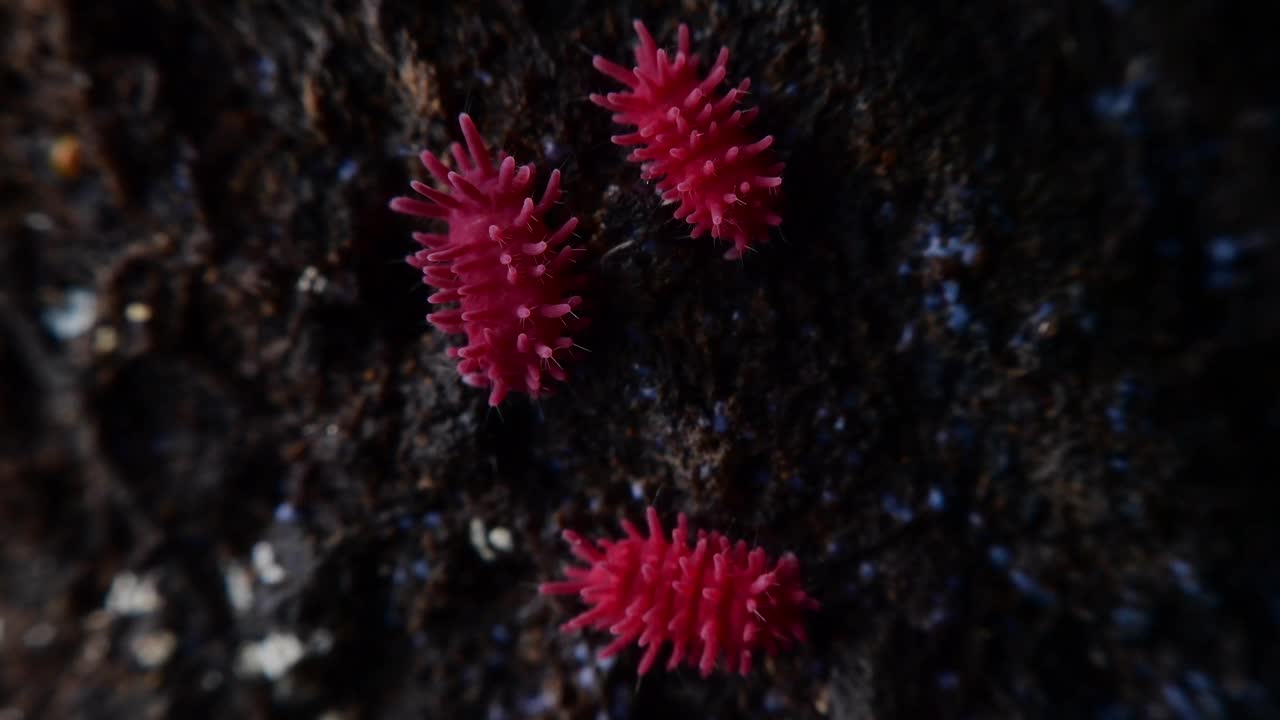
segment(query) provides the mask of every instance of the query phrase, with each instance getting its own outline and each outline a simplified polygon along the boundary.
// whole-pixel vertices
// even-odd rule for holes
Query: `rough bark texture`
[[[0,664],[0,718],[303,717],[1261,718],[1280,715],[1280,610],[1275,437],[1280,428],[1280,105],[1274,25],[1238,3],[1188,2],[564,2],[16,0],[0,5]],[[460,111],[473,113],[491,145],[564,172],[567,211],[581,217],[596,325],[579,342],[593,351],[559,396],[491,411],[443,355],[448,340],[425,326],[426,292],[406,263],[411,223],[385,207],[420,171],[414,154],[453,141]],[[607,638],[557,635],[574,606],[535,593],[570,558],[556,536],[563,527],[598,536],[648,504],[801,559],[810,591],[822,603],[803,651],[760,665],[749,679],[656,673],[635,683],[636,652],[603,666],[590,659]],[[760,120],[787,166],[783,235],[736,263],[708,240],[692,241],[610,141],[610,116],[585,100],[612,85],[590,66],[592,52],[625,57],[635,16],[669,44],[685,19],[706,62],[727,44],[734,77],[751,76]]]

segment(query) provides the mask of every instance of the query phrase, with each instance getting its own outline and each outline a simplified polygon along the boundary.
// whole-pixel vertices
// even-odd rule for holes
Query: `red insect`
[[[574,293],[583,283],[572,267],[581,250],[565,244],[579,222],[574,216],[552,233],[542,218],[561,195],[559,170],[552,171],[540,200],[535,203],[530,192],[536,174],[533,164],[517,167],[514,159],[500,151],[496,169],[482,137],[470,117],[462,113],[459,122],[468,148],[465,152],[457,142],[449,147],[457,170],[452,172],[430,151],[421,152],[421,162],[444,189],[439,191],[415,180],[410,186],[425,199],[398,197],[389,203],[392,210],[410,215],[444,220],[449,226],[446,234],[414,233],[413,238],[425,248],[405,260],[423,272],[423,281],[438,290],[428,298],[431,303],[457,305],[428,314],[427,319],[443,332],[466,334],[466,346],[449,348],[448,354],[459,359],[458,370],[466,384],[490,388],[489,405],[498,406],[510,391],[523,391],[536,398],[548,394],[547,376],[561,382],[567,378],[561,361],[568,359],[575,344],[569,333],[586,328],[587,320],[575,314],[584,301]]]
[[[627,159],[641,164],[641,179],[655,180],[664,204],[680,202],[674,216],[693,225],[692,238],[706,234],[733,242],[725,258],[738,258],[752,243],[768,241],[768,228],[783,221],[776,211],[784,163],[777,162],[771,150],[773,136],[755,137],[748,127],[758,109],[737,109],[738,102],[749,91],[749,78],[718,98],[716,87],[725,79],[729,50],[723,47],[710,71],[702,78],[698,72],[699,58],[691,55],[689,27],[680,24],[674,58],[658,46],[642,22],[633,23],[640,41],[634,50],[637,66],[629,70],[598,55],[593,58],[594,68],[627,86],[629,91],[590,96],[593,103],[612,111],[614,122],[636,126],[636,131],[611,138],[617,145],[638,146]]]
[[[588,628],[607,630],[617,638],[600,653],[601,658],[612,656],[633,642],[646,649],[637,670],[642,676],[652,668],[664,642],[673,646],[666,667],[669,671],[683,663],[697,666],[705,678],[723,655],[728,670],[748,675],[754,656],[762,651],[772,655],[806,639],[802,615],[820,605],[800,587],[798,560],[789,553],[774,563],[763,549],[748,550],[745,540],[734,544],[720,533],[699,531],[696,545],[690,550],[686,517],[681,513],[668,543],[656,510],[650,506],[646,513],[649,535],[646,539],[629,520],[621,523],[626,539],[591,542],[566,529],[562,534],[576,556],[589,565],[566,568],[566,580],[541,584],[541,594],[577,594],[592,607],[561,626],[564,632]]]

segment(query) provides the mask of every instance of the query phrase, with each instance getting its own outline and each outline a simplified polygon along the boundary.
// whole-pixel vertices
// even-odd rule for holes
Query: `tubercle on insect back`
[[[613,136],[614,144],[636,147],[627,159],[641,164],[641,179],[654,181],[664,204],[679,204],[673,215],[693,226],[691,237],[709,234],[733,242],[725,257],[737,258],[754,243],[767,241],[769,228],[783,222],[777,210],[784,166],[772,153],[773,136],[755,137],[748,128],[758,109],[737,107],[751,88],[747,79],[717,98],[717,87],[727,76],[728,49],[723,47],[705,78],[698,75],[699,58],[691,54],[689,27],[680,24],[674,58],[658,46],[644,25],[638,20],[633,24],[640,41],[634,52],[637,65],[629,70],[598,55],[593,58],[594,68],[628,87],[626,91],[590,95],[592,102],[614,112],[613,121],[637,127],[634,132]]]
[[[397,197],[390,202],[392,211],[443,221],[449,226],[444,234],[417,232],[412,236],[424,248],[406,258],[407,263],[423,272],[423,282],[437,289],[428,302],[450,306],[427,315],[428,321],[445,333],[466,335],[467,344],[448,348],[448,355],[458,359],[457,369],[466,384],[490,388],[489,405],[497,406],[513,391],[540,397],[552,393],[547,380],[566,381],[565,361],[573,359],[574,341],[570,334],[584,329],[589,322],[583,316],[582,279],[574,265],[582,251],[568,243],[579,221],[573,216],[553,232],[544,222],[544,214],[561,198],[559,170],[552,171],[537,203],[530,194],[537,172],[532,164],[520,166],[503,151],[498,154],[496,167],[477,127],[469,116],[463,113],[458,119],[467,148],[454,142],[449,149],[455,169],[451,170],[431,151],[421,152],[420,159],[442,190],[414,180],[410,185],[421,198]]]
[[[801,587],[799,561],[789,553],[774,562],[761,547],[749,551],[745,540],[734,543],[719,533],[698,531],[695,547],[690,548],[687,518],[681,513],[668,543],[657,512],[652,506],[646,511],[647,538],[628,520],[621,523],[626,538],[592,542],[567,529],[562,534],[574,555],[588,565],[566,567],[564,580],[541,584],[538,591],[545,595],[577,595],[591,607],[562,625],[562,632],[586,628],[609,631],[615,638],[599,655],[608,658],[632,643],[646,649],[637,669],[642,676],[651,670],[664,643],[672,647],[665,669],[672,670],[683,664],[697,667],[705,678],[723,657],[728,670],[747,675],[757,654],[764,652],[772,655],[806,639],[803,614],[820,606]]]

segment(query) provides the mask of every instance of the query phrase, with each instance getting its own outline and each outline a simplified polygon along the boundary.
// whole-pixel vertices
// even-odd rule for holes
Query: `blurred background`
[[[8,0],[0,15],[0,718],[813,718],[1280,718],[1280,620],[1275,437],[1280,425],[1280,103],[1274,19],[1246,3],[1110,0],[999,2],[562,2]],[[403,258],[424,226],[389,212],[386,202],[425,175],[415,155],[459,139],[456,116],[469,111],[492,146],[565,175],[561,217],[580,216],[594,326],[579,342],[591,350],[556,397],[487,408],[486,392],[463,386],[444,351],[450,340],[424,323],[429,292]],[[607,537],[648,506],[801,559],[808,591],[822,603],[801,649],[757,665],[751,677],[655,672],[636,682],[636,650],[607,663],[593,659],[607,637],[558,633],[579,605],[535,592],[570,559],[560,529]],[[673,219],[609,138],[618,129],[586,96],[617,86],[590,67],[594,52],[629,65],[635,17],[669,48],[683,20],[704,63],[728,46],[730,80],[751,77],[759,128],[787,163],[782,231],[738,263]]]

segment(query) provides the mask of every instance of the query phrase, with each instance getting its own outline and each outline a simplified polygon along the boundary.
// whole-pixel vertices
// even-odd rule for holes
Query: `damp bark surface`
[[[1280,716],[1280,526],[1275,522],[1280,368],[1280,56],[1268,25],[1238,5],[1210,2],[888,2],[531,2],[24,0],[0,5],[0,715],[4,718],[124,717],[853,718],[1203,718]],[[403,259],[423,225],[390,212],[386,202],[426,175],[415,154],[459,140],[457,114],[473,115],[491,146],[564,174],[563,217],[577,215],[593,323],[568,383],[553,397],[487,408],[485,393],[460,383],[443,336],[424,323],[428,291]],[[800,650],[757,665],[750,677],[653,672],[637,683],[635,649],[608,663],[592,659],[609,638],[557,632],[581,605],[535,592],[571,559],[559,531],[606,536],[648,506],[801,560],[807,591],[822,603]],[[722,260],[725,245],[689,235],[609,137],[622,130],[586,97],[617,85],[591,68],[592,53],[628,63],[637,17],[669,48],[683,20],[705,65],[727,45],[731,80],[749,76],[760,129],[786,163],[782,229],[739,261]]]

